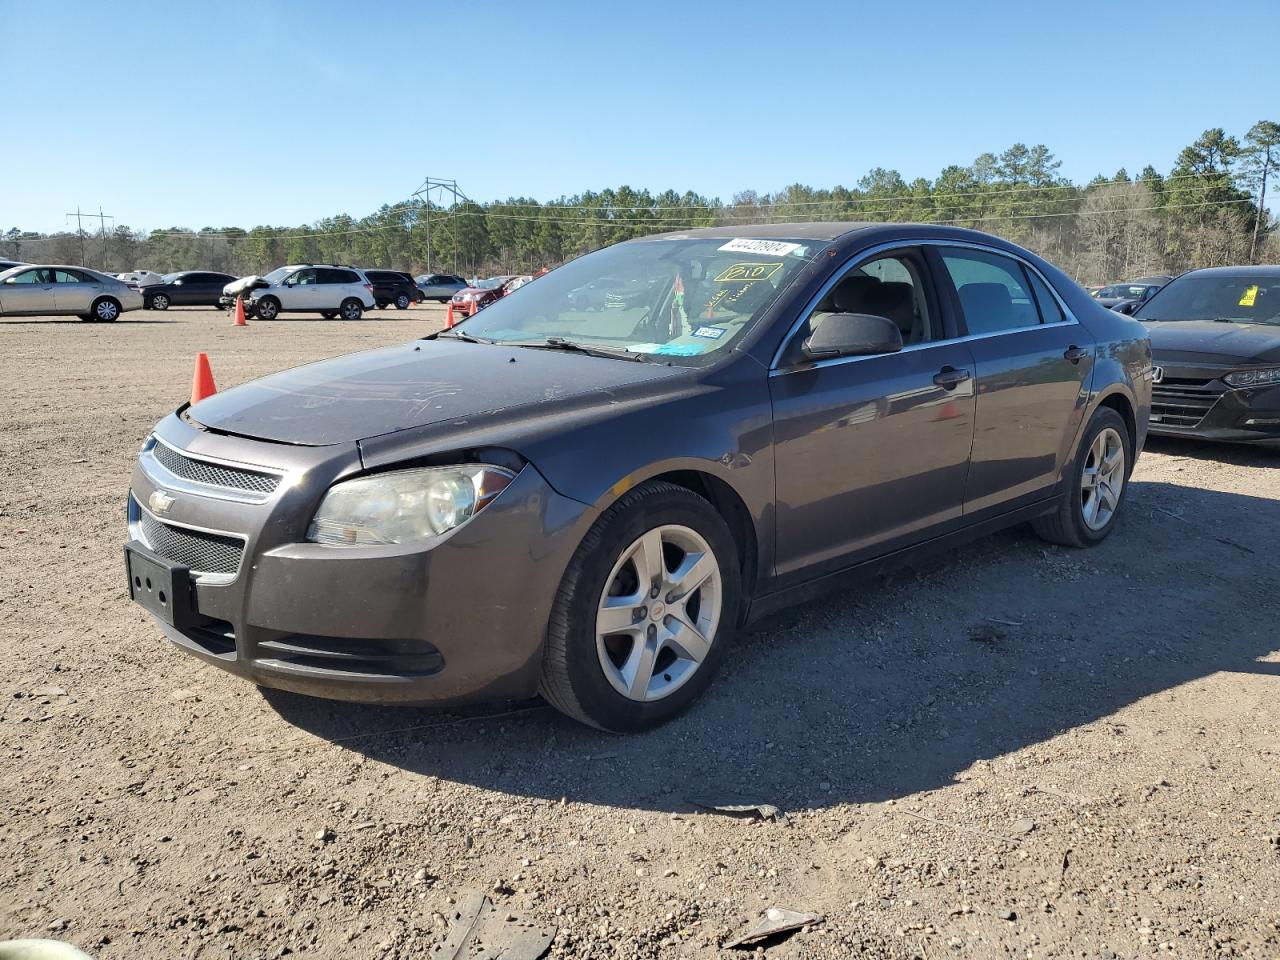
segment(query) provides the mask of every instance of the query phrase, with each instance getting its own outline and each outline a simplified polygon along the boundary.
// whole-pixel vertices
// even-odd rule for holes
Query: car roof
[[[902,224],[893,224],[851,221],[812,222],[749,224],[672,231],[640,238],[644,240],[682,238],[731,239],[739,238],[754,239],[807,239],[831,241],[847,234],[874,227],[897,226]]]
[[[1189,276],[1249,277],[1263,279],[1280,279],[1280,265],[1242,265],[1238,266],[1226,266],[1196,269],[1183,274],[1182,277]]]

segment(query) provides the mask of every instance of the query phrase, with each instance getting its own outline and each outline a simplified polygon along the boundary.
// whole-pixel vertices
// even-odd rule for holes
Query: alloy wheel
[[[1118,506],[1125,481],[1125,451],[1123,441],[1115,428],[1105,427],[1094,439],[1085,461],[1081,478],[1081,504],[1084,523],[1093,531],[1101,531],[1110,523]]]
[[[711,547],[699,533],[682,525],[664,525],[647,531],[622,553],[607,578],[596,616],[596,647],[602,671],[615,690],[632,701],[657,701],[675,692],[691,678],[709,654],[719,625],[723,594],[720,569]]]
[[[162,294],[158,294],[152,298],[151,303],[152,309],[162,311],[167,309],[169,305],[168,297]]]

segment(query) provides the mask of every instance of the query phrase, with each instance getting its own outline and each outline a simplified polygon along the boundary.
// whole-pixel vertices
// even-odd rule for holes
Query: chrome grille
[[[1178,378],[1169,378],[1153,386],[1151,417],[1152,424],[1182,427],[1197,427],[1222,394],[1211,386],[1213,381],[1200,379]]]
[[[148,547],[158,555],[189,568],[196,573],[232,575],[238,570],[244,547],[243,541],[234,537],[168,525],[144,510],[140,510],[139,523],[143,538]]]
[[[264,494],[274,493],[282,479],[277,475],[214,463],[186,456],[157,440],[151,451],[156,461],[171,473],[183,479],[214,486],[244,490]]]

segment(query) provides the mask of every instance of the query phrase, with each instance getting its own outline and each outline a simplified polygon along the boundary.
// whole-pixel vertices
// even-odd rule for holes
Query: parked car
[[[114,322],[121,313],[142,308],[143,302],[141,293],[114,277],[82,267],[59,265],[22,265],[0,272],[0,316],[45,315],[72,315],[86,321]]]
[[[223,288],[229,283],[235,282],[236,278],[227,274],[201,271],[185,271],[164,275],[160,282],[146,285],[143,291],[144,308],[163,311],[172,306],[209,306],[220,307]]]
[[[448,702],[542,695],[570,716],[610,731],[642,730],[678,715],[706,688],[741,625],[925,551],[1029,520],[1048,541],[1083,548],[1114,531],[1133,463],[1144,443],[1151,388],[1150,344],[1141,324],[1101,307],[1063,273],[1035,255],[995,236],[939,225],[797,223],[693,230],[619,243],[574,260],[457,326],[413,342],[328,360],[232,388],[163,418],[141,452],[131,481],[125,558],[132,595],[180,648],[258,684],[326,697],[379,702]],[[567,293],[604,276],[636,280],[652,298],[588,312],[569,307]]]
[[[0,259],[0,273],[18,266],[24,266],[29,265],[24,262],[11,260],[6,260]]]
[[[237,295],[244,295],[246,314],[265,320],[272,320],[282,312],[316,312],[328,320],[340,315],[347,320],[359,320],[365,310],[375,306],[373,286],[358,268],[340,265],[301,264],[282,267],[266,275],[246,277],[225,285],[220,302],[223,306],[232,307]]]
[[[454,294],[468,286],[467,282],[462,278],[455,275],[443,274],[425,274],[417,277],[416,282],[422,294],[423,300],[432,299],[442,303],[447,302]]]
[[[1162,285],[1133,282],[1135,283],[1112,284],[1102,288],[1093,296],[1100,304],[1110,309],[1116,309],[1128,304],[1137,304],[1142,302],[1153,294]],[[1123,309],[1121,312],[1130,312]]]
[[[423,297],[413,277],[402,272],[376,269],[366,269],[362,271],[373,287],[373,292],[378,308],[383,309],[394,303],[397,309],[406,309],[412,304],[420,301]]]
[[[117,273],[116,278],[129,284],[139,287],[146,286],[159,283],[163,281],[163,275],[149,270],[137,270],[118,274]]]
[[[1151,433],[1170,436],[1189,436],[1201,439],[1280,445],[1280,266],[1241,266],[1195,270],[1179,276],[1139,307],[1133,317],[1146,325],[1151,338],[1154,364]]]
[[[506,284],[518,278],[512,275],[501,275],[478,281],[474,286],[470,286],[457,292],[451,297],[450,302],[454,309],[469,312],[473,304],[477,311],[482,309],[502,298],[507,293]]]

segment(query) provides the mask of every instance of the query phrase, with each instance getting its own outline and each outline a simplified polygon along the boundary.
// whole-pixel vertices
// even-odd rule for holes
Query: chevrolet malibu
[[[1026,521],[1051,542],[1087,548],[1114,530],[1131,469],[1145,439],[1151,393],[1150,345],[1141,324],[1101,307],[1063,273],[1033,254],[989,235],[943,226],[809,223],[697,230],[623,242],[573,261],[455,327],[417,341],[301,366],[179,408],[157,425],[138,458],[127,506],[130,540],[124,551],[131,594],[183,650],[261,685],[337,699],[421,704],[541,695],[570,716],[612,732],[641,730],[680,714],[711,682],[739,629],[788,604],[802,602],[914,555]],[[630,292],[589,310],[577,292],[606,280]]]
[[[1153,434],[1280,446],[1280,266],[1242,266],[1195,270],[1176,278],[1133,314],[1147,326],[1151,339],[1156,372],[1150,428]]]

